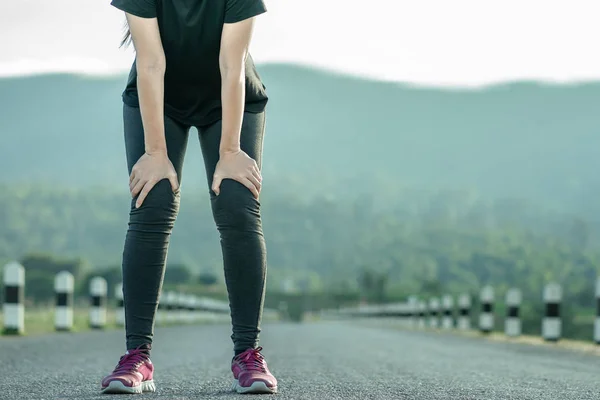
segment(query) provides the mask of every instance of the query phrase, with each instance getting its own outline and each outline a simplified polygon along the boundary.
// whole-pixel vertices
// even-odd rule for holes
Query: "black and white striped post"
[[[192,295],[191,298],[191,303],[190,305],[192,313],[192,321],[197,321],[200,319],[199,316],[199,303],[198,298],[196,295]]]
[[[202,312],[200,298],[197,296],[195,296],[194,299],[194,312],[196,321],[198,321],[202,320]],[[279,311],[275,311],[278,313],[279,315]]]
[[[542,326],[542,335],[545,341],[558,341],[561,336],[560,304],[562,299],[562,289],[560,285],[555,283],[550,283],[545,286],[544,291],[545,315]]]
[[[409,296],[408,301],[408,311],[409,325],[411,328],[415,328],[418,326],[419,316],[419,302],[417,297],[415,296]]]
[[[208,320],[213,320],[214,315],[210,311],[210,300],[206,298],[202,297],[198,299],[198,306],[203,319]],[[352,311],[346,308],[341,310],[343,314],[341,315],[352,316]],[[288,304],[286,302],[285,306],[286,308],[286,313],[288,308]],[[290,314],[285,314],[288,315]]]
[[[458,326],[459,330],[470,330],[471,326],[470,320],[471,302],[471,297],[467,294],[462,294],[458,300],[459,313],[458,322]]]
[[[510,337],[517,337],[521,335],[522,327],[521,320],[519,314],[521,304],[522,300],[522,295],[520,289],[514,288],[509,290],[506,294],[506,301],[507,313],[505,323],[505,334]]]
[[[193,322],[194,318],[194,314],[195,300],[193,295],[186,295],[185,298],[185,321],[188,322]]]
[[[74,300],[73,296],[74,290],[74,275],[68,271],[60,271],[55,277],[55,283],[54,281],[56,299],[55,316],[55,331],[71,331],[73,327],[73,306]]]
[[[177,295],[176,293],[172,291],[168,291],[164,297],[165,297],[164,301],[166,314],[165,319],[166,322],[173,322],[175,319],[175,310],[177,299]]]
[[[4,323],[3,334],[12,335],[19,335],[24,333],[25,329],[24,315],[25,313],[24,301],[25,279],[25,270],[23,266],[16,262],[11,262],[4,266],[3,276],[4,288],[4,298],[3,307]]]
[[[179,322],[185,321],[186,317],[186,308],[187,310],[186,304],[187,296],[184,294],[180,292],[177,293],[176,308],[176,321]]]
[[[106,326],[107,314],[106,306],[107,298],[107,281],[102,277],[93,277],[90,282],[90,305],[89,324],[91,329],[102,329]]]
[[[445,295],[442,299],[443,316],[442,321],[442,328],[446,330],[451,330],[454,326],[453,313],[453,309],[454,303],[453,298],[449,295]]]
[[[493,287],[487,285],[482,288],[480,295],[481,308],[481,312],[479,318],[479,328],[482,333],[489,333],[493,331],[494,327],[494,312],[493,308],[494,298],[494,291]]]
[[[156,323],[158,324],[162,324],[165,320],[165,293],[161,291],[159,295],[157,311],[156,318]]]
[[[419,301],[418,306],[419,317],[418,324],[418,328],[421,329],[425,329],[427,325],[426,321],[427,317],[427,303],[424,301]]]
[[[600,345],[600,277],[598,277],[596,283],[595,293],[596,301],[596,315],[594,327],[594,340],[596,344]]]
[[[122,283],[118,283],[120,284],[115,285],[114,293],[116,301],[116,314],[115,321],[117,326],[121,327],[125,326],[125,317],[124,300],[123,287]]]
[[[439,314],[440,304],[438,299],[436,298],[431,298],[429,302],[429,303],[430,325],[429,323],[430,328],[437,329],[439,326]]]

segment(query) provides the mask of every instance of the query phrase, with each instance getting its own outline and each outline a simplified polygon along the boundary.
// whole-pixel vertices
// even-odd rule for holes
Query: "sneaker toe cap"
[[[240,374],[239,381],[240,385],[244,387],[248,387],[252,385],[252,383],[257,382],[263,382],[268,387],[277,387],[277,381],[274,376],[270,375],[253,373]]]
[[[107,387],[110,383],[111,382],[115,381],[119,381],[124,385],[128,387],[132,387],[134,384],[132,379],[126,376],[120,375],[112,375],[114,376],[109,376],[103,379],[102,384],[103,387]]]

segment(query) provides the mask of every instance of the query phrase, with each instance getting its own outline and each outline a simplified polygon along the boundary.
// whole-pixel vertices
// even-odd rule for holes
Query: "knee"
[[[260,203],[246,187],[239,182],[229,179],[225,179],[221,183],[219,196],[212,195],[211,198],[213,214],[218,229],[232,229],[240,231],[245,231],[262,232],[260,210]]]
[[[174,193],[171,187],[169,180],[163,179],[156,184],[150,191],[144,200],[140,208],[135,208],[135,202],[138,197],[132,199],[130,213],[130,228],[135,226],[142,227],[145,231],[153,230],[165,232],[165,229],[170,230],[173,226],[179,210],[180,198],[179,192]]]

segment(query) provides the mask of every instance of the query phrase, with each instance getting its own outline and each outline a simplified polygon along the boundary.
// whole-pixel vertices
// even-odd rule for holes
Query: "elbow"
[[[164,76],[166,69],[166,62],[165,57],[156,56],[154,57],[140,58],[139,56],[136,61],[136,67],[138,75],[159,75]]]
[[[220,69],[222,81],[236,81],[241,80],[245,75],[245,64],[244,60],[237,60],[233,61],[220,58]]]

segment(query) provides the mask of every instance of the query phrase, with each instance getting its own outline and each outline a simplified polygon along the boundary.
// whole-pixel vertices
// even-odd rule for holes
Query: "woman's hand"
[[[262,177],[256,162],[243,151],[240,150],[232,152],[226,152],[222,153],[216,167],[213,177],[212,189],[218,196],[220,193],[220,185],[223,179],[232,179],[237,181],[247,187],[253,194],[256,199],[258,199],[262,184]]]
[[[177,175],[175,170],[165,151],[151,153],[144,153],[136,163],[132,169],[130,177],[130,191],[133,199],[139,192],[139,196],[136,202],[136,208],[139,208],[154,185],[163,179],[169,179],[173,192],[179,189],[179,185]]]

